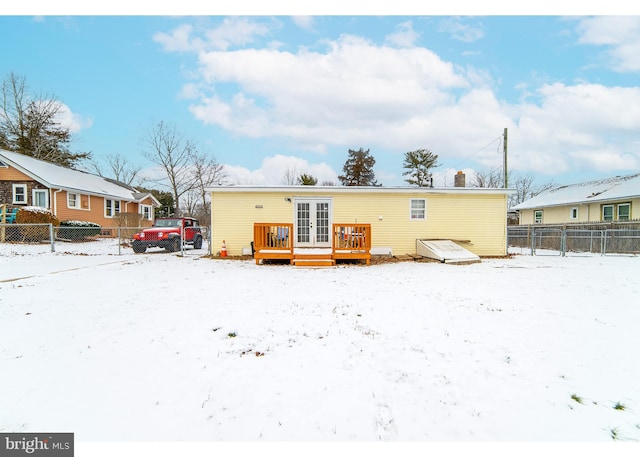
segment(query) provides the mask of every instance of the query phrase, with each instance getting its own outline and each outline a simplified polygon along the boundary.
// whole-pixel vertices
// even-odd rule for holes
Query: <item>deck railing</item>
[[[254,251],[267,250],[292,250],[292,242],[293,224],[281,223],[254,223]]]
[[[370,251],[371,247],[371,228],[370,224],[333,224],[333,241],[332,245],[334,252],[338,250],[342,251],[346,250],[351,251]]]
[[[292,262],[307,255],[303,249],[299,252],[294,252],[293,231],[293,224],[283,223],[254,223],[254,230],[253,253],[257,264],[261,260],[288,260]],[[313,254],[317,257],[325,256],[328,261],[333,262],[340,260],[364,260],[368,265],[370,260],[371,238],[371,224],[332,224],[331,251],[325,254]]]

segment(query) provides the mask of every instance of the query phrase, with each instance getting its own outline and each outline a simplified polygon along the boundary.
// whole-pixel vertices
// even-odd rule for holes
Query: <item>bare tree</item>
[[[282,182],[285,185],[295,185],[300,174],[297,168],[298,167],[292,166],[294,167],[288,167],[285,171],[283,175]]]
[[[194,188],[193,190],[196,195],[195,201],[190,214],[195,215],[200,212],[199,219],[208,219],[210,212],[207,198],[208,194],[205,188],[215,185],[224,183],[226,176],[223,165],[218,162],[215,156],[204,153],[194,149],[191,155],[191,169],[194,182]],[[201,211],[196,211],[199,206]]]
[[[196,149],[193,143],[180,134],[174,125],[161,121],[152,126],[143,136],[144,156],[149,160],[162,168],[166,176],[166,180],[174,198],[176,215],[180,215],[180,198],[196,186],[196,181],[192,169],[192,159]]]
[[[520,174],[508,171],[508,182],[511,183],[510,187],[514,189],[515,193],[509,196],[508,206],[512,207],[532,197],[549,188],[555,187],[555,183],[551,181],[541,185],[536,185],[536,180],[534,175],[530,174]],[[501,169],[493,169],[487,172],[475,172],[475,180],[473,184],[474,187],[503,188],[504,176]]]
[[[52,96],[41,96],[37,98],[32,98],[29,93],[25,77],[11,73],[2,83],[2,106],[0,112],[0,137],[3,147],[9,150],[61,165],[71,167],[91,157],[91,152],[81,152],[75,153],[70,151],[71,134],[68,128],[61,126],[57,119],[62,107],[62,103]]]
[[[494,168],[488,171],[475,171],[474,181],[472,183],[472,187],[489,188],[499,188],[503,187],[504,178],[501,169]]]
[[[105,172],[99,164],[92,162],[92,167],[97,174],[104,177],[110,177],[118,181],[130,186],[134,185],[134,182],[139,175],[143,167],[132,165],[125,156],[115,153],[117,154],[110,154],[106,156],[108,172]]]

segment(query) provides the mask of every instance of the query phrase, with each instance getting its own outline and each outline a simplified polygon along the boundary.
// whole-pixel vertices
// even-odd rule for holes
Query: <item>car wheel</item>
[[[176,252],[180,251],[181,246],[180,245],[180,239],[176,237],[172,239],[170,245],[170,249],[168,249],[172,252]]]
[[[193,244],[194,249],[201,249],[203,241],[203,240],[201,236],[196,236]]]
[[[146,252],[146,246],[134,242],[132,245],[132,246],[134,253],[142,253]]]

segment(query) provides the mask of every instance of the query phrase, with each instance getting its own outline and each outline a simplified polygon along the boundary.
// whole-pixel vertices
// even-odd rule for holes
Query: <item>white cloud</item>
[[[201,30],[196,30],[192,24],[181,24],[169,33],[159,32],[152,36],[154,40],[162,45],[165,51],[176,51],[185,52],[189,51],[202,52],[209,50],[220,50],[224,51],[234,46],[246,45],[254,42],[257,37],[269,35],[269,28],[264,24],[245,17],[227,17],[216,27],[202,31],[203,37],[195,36]]]
[[[517,165],[523,168],[546,174],[557,174],[574,170],[596,169],[604,173],[619,169],[635,169],[640,165],[640,152],[637,146],[637,132],[640,128],[640,88],[607,87],[594,84],[583,84],[572,86],[554,84],[542,86],[538,91],[541,100],[535,104],[523,104],[514,108],[518,119],[513,144],[514,155]]]
[[[93,119],[72,112],[70,108],[65,103],[59,103],[60,107],[55,119],[63,128],[68,128],[70,133],[75,134],[84,129],[90,128],[93,123]]]
[[[465,23],[465,19],[457,17],[447,18],[441,20],[439,24],[439,31],[447,33],[451,35],[451,37],[459,41],[470,43],[479,40],[484,37],[484,31],[482,26],[473,26]]]
[[[305,16],[292,16],[291,18],[294,23],[300,28],[307,30],[313,30],[314,25],[315,21],[313,16],[307,16],[309,15]]]
[[[244,167],[225,164],[226,182],[230,184],[247,185],[283,185],[285,173],[289,171],[293,173],[297,176],[303,173],[309,174],[317,179],[319,184],[327,181],[338,184],[337,174],[330,166],[325,163],[310,163],[304,159],[294,156],[274,155],[276,156],[266,157],[262,162],[260,168],[254,170],[250,170]]]
[[[580,34],[579,43],[602,46],[607,46],[607,50],[614,69],[621,72],[635,72],[640,71],[640,16],[602,16],[598,17],[589,17],[580,20],[577,29]]]
[[[297,144],[305,144],[314,149],[318,144],[332,145],[361,144],[371,141],[372,131],[380,135],[375,141],[389,146],[397,145],[400,137],[396,135],[415,123],[420,123],[440,106],[455,104],[455,98],[450,91],[467,88],[469,83],[462,73],[427,49],[422,48],[400,49],[376,46],[358,37],[344,36],[337,41],[327,42],[326,53],[301,50],[297,54],[270,49],[248,49],[230,52],[212,52],[199,54],[202,78],[207,83],[234,83],[239,88],[231,95],[217,94],[202,98],[190,108],[195,116],[204,123],[218,125],[235,133],[255,137],[281,136]]]
[[[410,47],[414,46],[415,42],[419,38],[419,34],[413,28],[411,21],[407,21],[402,23],[398,25],[398,31],[385,37],[385,42],[386,42],[393,46],[400,47]]]
[[[604,174],[612,170],[639,168],[640,153],[636,139],[640,126],[640,88],[609,87],[586,83],[572,85],[545,83],[549,78],[532,80],[521,86],[527,95],[519,102],[507,103],[496,96],[492,75],[483,69],[457,67],[426,48],[381,46],[357,36],[345,35],[294,52],[275,48],[249,48],[230,51],[212,50],[198,53],[198,78],[185,85],[182,95],[192,100],[191,113],[203,123],[220,127],[235,135],[259,139],[272,138],[294,150],[324,153],[358,147],[370,148],[375,156],[378,181],[388,185],[402,184],[400,153],[423,147],[431,149],[446,167],[482,167],[490,169],[502,166],[502,149],[481,147],[501,135],[505,127],[509,129],[509,167],[518,171],[555,175],[572,170],[596,169]],[[257,170],[237,169],[238,182],[280,184],[284,168],[278,164],[276,173],[271,172],[267,161]],[[337,169],[339,157],[326,155],[322,158]]]

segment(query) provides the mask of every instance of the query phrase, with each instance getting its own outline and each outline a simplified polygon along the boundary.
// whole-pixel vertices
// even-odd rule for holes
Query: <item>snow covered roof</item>
[[[563,205],[596,202],[604,202],[625,199],[640,198],[640,173],[631,175],[615,177],[581,183],[561,186],[544,191],[532,198],[511,208],[517,210],[529,209]]]
[[[62,189],[74,192],[96,195],[129,201],[139,201],[139,194],[137,190],[122,183],[118,184],[115,180],[105,178],[86,172],[75,170],[21,154],[0,149],[0,161],[17,169],[37,181],[50,188]]]
[[[300,185],[280,186],[258,185],[218,185],[220,186],[210,187],[204,189],[208,192],[221,193],[241,193],[286,192],[295,192],[297,194],[331,194],[344,193],[348,194],[375,193],[407,193],[414,194],[418,193],[431,194],[450,194],[454,193],[469,194],[512,194],[516,191],[512,189],[496,188],[460,187],[439,187],[379,186],[314,186]]]

